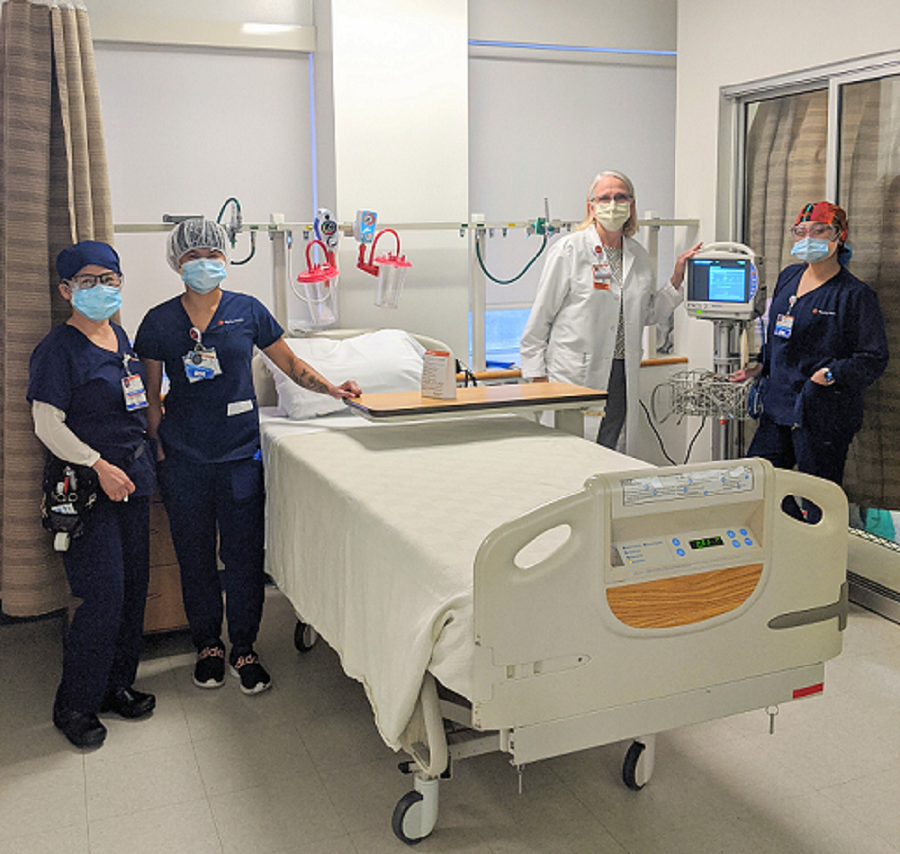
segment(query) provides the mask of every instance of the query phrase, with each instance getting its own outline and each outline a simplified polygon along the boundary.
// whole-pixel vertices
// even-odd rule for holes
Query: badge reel
[[[129,362],[136,358],[129,354],[123,355],[123,364],[125,371],[125,375],[122,380],[122,386],[126,409],[129,412],[149,407],[145,388],[140,374],[129,372]]]
[[[216,353],[215,348],[206,348],[202,346],[202,334],[198,328],[192,327],[190,331],[190,337],[195,343],[195,347],[183,357],[186,376],[190,383],[211,379],[222,373]]]
[[[788,314],[779,314],[776,319],[774,330],[774,335],[784,339],[789,339],[791,336],[794,319],[791,313],[797,299],[796,296],[791,296],[789,300]]]

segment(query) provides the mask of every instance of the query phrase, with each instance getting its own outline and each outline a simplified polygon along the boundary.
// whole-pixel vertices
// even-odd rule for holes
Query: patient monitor
[[[688,313],[695,317],[716,320],[751,320],[755,315],[755,300],[758,283],[758,277],[755,254],[749,247],[738,243],[714,243],[705,246],[687,262],[687,283],[686,306]]]

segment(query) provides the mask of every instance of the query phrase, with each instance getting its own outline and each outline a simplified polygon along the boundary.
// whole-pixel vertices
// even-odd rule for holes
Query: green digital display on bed
[[[689,544],[692,549],[702,549],[716,546],[720,546],[724,544],[722,537],[717,536],[693,540],[689,540]]]

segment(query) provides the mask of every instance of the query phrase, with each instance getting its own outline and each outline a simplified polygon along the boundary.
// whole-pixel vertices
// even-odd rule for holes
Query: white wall
[[[104,41],[104,32],[128,14],[127,38],[138,39],[161,22],[177,29],[183,21],[203,22],[240,21],[311,26],[311,3],[292,0],[163,0],[123,6],[119,0],[85,0],[92,26],[109,165],[114,222],[119,223],[161,222],[162,214],[201,214],[214,218],[225,199],[234,194],[242,203],[245,221],[267,221],[271,212],[283,213],[293,221],[311,219],[311,188],[307,54],[298,53],[149,45]],[[181,282],[164,261],[165,234],[117,234],[116,241],[127,277],[122,314],[123,325],[133,335],[147,309],[182,290]],[[265,237],[258,242],[257,257],[246,266],[230,268],[228,285],[253,294],[272,307],[270,244]],[[249,237],[241,236],[232,257],[240,259],[249,252]]]
[[[470,204],[473,211],[485,214],[488,221],[528,221],[544,215],[544,198],[549,197],[551,218],[580,221],[585,215],[585,199],[591,179],[603,169],[616,169],[629,175],[635,184],[639,214],[652,209],[664,218],[674,216],[675,68],[557,60],[553,61],[498,57],[473,57],[470,64]],[[487,267],[497,278],[508,279],[519,271],[540,246],[538,237],[526,238],[520,229],[503,238],[499,231],[487,244]],[[488,305],[531,302],[543,262],[541,258],[518,283],[508,288],[488,285]],[[661,254],[671,270],[671,231],[663,235]]]
[[[228,196],[237,196],[247,222],[268,221],[271,212],[283,213],[289,221],[308,221],[311,217],[311,185],[306,55],[195,51],[98,45],[95,49],[108,154],[114,221],[118,223],[161,223],[163,214],[201,214],[214,219]],[[147,309],[184,289],[164,260],[165,234],[117,234],[116,242],[129,283],[123,295],[122,323],[132,335]],[[254,259],[244,267],[230,266],[227,287],[254,294],[272,308],[270,248],[268,238],[261,238]],[[249,253],[249,236],[241,235],[231,258],[241,259]]]
[[[617,169],[629,175],[636,185],[639,216],[650,209],[663,217],[674,216],[675,58],[621,53],[600,54],[472,47],[470,63],[470,208],[490,221],[528,221],[544,215],[544,198],[549,198],[551,218],[582,220],[589,181],[602,169]],[[607,0],[573,0],[555,5],[550,15],[547,4],[536,0],[496,0],[470,3],[470,39],[648,51],[675,51],[675,0],[641,0],[625,5]],[[486,267],[496,278],[507,279],[518,273],[539,249],[540,240],[521,231],[499,232],[487,242]],[[542,257],[517,283],[504,287],[487,282],[487,305],[531,304],[543,263]],[[671,270],[673,231],[664,230],[659,241],[663,276]]]
[[[786,4],[777,0],[755,0],[751,3],[728,0],[678,0],[678,43],[675,206],[679,216],[700,218],[702,240],[726,239],[729,235],[715,233],[717,185],[717,145],[720,111],[720,88],[897,48],[900,44],[900,4],[893,0],[859,0],[848,6],[821,7],[814,10],[803,4]],[[712,367],[712,323],[687,319],[682,313],[676,325],[676,349],[689,357],[693,366]]]
[[[552,6],[533,0],[440,0],[405,4],[421,23],[421,31],[396,29],[387,15],[380,34],[352,17],[353,4],[346,0],[338,42],[371,58],[366,74],[345,65],[339,93],[344,129],[336,140],[333,123],[318,122],[320,172],[336,174],[334,150],[342,151],[340,203],[336,181],[320,180],[320,204],[334,207],[339,219],[350,220],[359,206],[375,206],[383,221],[464,220],[473,209],[498,217],[530,218],[542,214],[543,196],[550,196],[553,215],[573,219],[581,215],[585,184],[598,169],[610,166],[628,171],[637,183],[640,209],[673,215],[674,72],[671,59],[494,53],[467,47],[466,38],[518,40],[671,51],[675,43],[675,0],[638,0],[624,9],[609,0],[564,0]],[[307,222],[313,215],[307,55],[190,47],[159,47],[102,42],[96,48],[116,222],[158,222],[163,213],[216,213],[227,195],[239,196],[246,220],[266,220],[273,211]],[[398,313],[372,307],[373,280],[354,270],[355,246],[345,238],[342,262],[343,325],[403,325],[450,340],[455,349],[465,353],[468,275],[464,242],[457,233],[441,236],[407,233],[401,237],[414,266]],[[310,0],[155,0],[126,7],[138,37],[141,16],[154,22],[243,20],[317,27],[320,42],[315,63],[330,61],[332,32],[321,14],[316,21]],[[118,235],[117,240],[129,279],[122,320],[132,333],[148,306],[178,292],[178,281],[162,261],[164,235]],[[229,285],[253,293],[272,307],[268,239],[262,239],[250,265],[231,269]],[[500,272],[519,267],[538,245],[519,236],[509,259],[489,248]],[[125,11],[118,0],[86,0],[95,30]],[[406,75],[406,91],[398,91],[381,76],[394,59]],[[316,76],[318,106],[334,102],[332,81]],[[449,89],[435,83],[435,74],[473,82],[446,98]],[[494,294],[492,301],[530,300],[540,261],[528,292]],[[434,54],[436,43],[448,44],[448,27],[452,29],[453,50]],[[303,265],[301,240],[293,252],[294,271]],[[423,110],[419,93],[427,82],[433,94]],[[424,147],[432,149],[431,160],[409,156]],[[236,257],[247,252],[248,236],[240,237]],[[403,107],[417,97],[415,112]]]
[[[312,21],[311,0],[145,0],[141,2],[128,0],[82,0],[89,13],[93,25],[105,18],[113,18],[125,15],[154,20],[192,19],[197,20],[271,23],[310,26]]]
[[[331,142],[333,154],[325,150],[320,165],[319,203],[334,210],[339,220],[352,221],[358,208],[376,209],[381,224],[394,223],[465,221],[468,213],[467,0],[369,0],[362,15],[357,0],[332,0],[315,4],[315,22],[319,31],[321,52],[316,54],[317,132],[320,141]],[[467,339],[468,266],[464,240],[455,232],[424,232],[399,229],[402,249],[412,263],[398,310],[379,309],[374,306],[375,279],[356,269],[357,245],[344,238],[341,251],[341,326],[396,326],[442,338],[457,352],[465,354]],[[378,243],[378,253],[396,248],[388,235]]]
[[[499,40],[551,44],[600,46],[604,47],[673,50],[675,46],[676,0],[628,0],[627,4],[618,0],[555,0],[551,4],[545,0],[469,0],[470,37],[474,39]]]

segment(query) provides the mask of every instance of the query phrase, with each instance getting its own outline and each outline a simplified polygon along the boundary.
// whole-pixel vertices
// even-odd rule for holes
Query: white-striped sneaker
[[[251,695],[265,691],[271,687],[271,678],[269,674],[261,664],[258,655],[252,651],[244,655],[239,656],[231,661],[231,674],[240,678],[240,688],[243,693]]]

